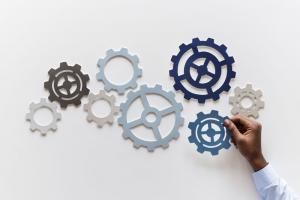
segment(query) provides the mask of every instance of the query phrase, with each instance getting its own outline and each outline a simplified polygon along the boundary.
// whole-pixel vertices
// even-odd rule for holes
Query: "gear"
[[[73,104],[77,106],[81,105],[81,98],[84,96],[89,94],[89,90],[87,87],[87,83],[89,80],[89,76],[81,72],[81,66],[77,64],[73,66],[68,66],[66,62],[61,62],[59,68],[55,69],[51,68],[48,72],[49,76],[49,80],[44,83],[44,88],[48,90],[50,94],[48,98],[51,102],[56,101],[60,104],[62,108],[66,108],[68,105]],[[75,87],[75,91],[71,90]],[[62,85],[61,83],[62,80]]]
[[[247,84],[245,88],[241,89],[240,87],[236,87],[234,91],[235,95],[229,98],[229,103],[233,105],[233,110],[232,108],[231,113],[234,115],[238,114],[243,115],[249,117],[251,116],[258,119],[259,115],[258,111],[263,108],[264,108],[264,103],[261,99],[262,95],[262,91],[260,90],[255,91],[252,87],[252,85],[251,84]],[[246,98],[250,99],[252,103],[250,107],[245,107],[242,105],[242,101]]]
[[[173,64],[173,68],[169,71],[169,75],[174,78],[175,83],[174,86],[175,90],[181,90],[184,94],[184,98],[188,100],[192,98],[197,99],[199,103],[204,103],[208,99],[218,100],[222,92],[230,90],[230,80],[235,77],[236,73],[232,69],[232,65],[234,62],[234,57],[229,57],[226,51],[227,47],[224,45],[219,45],[215,44],[213,39],[209,38],[205,41],[201,41],[197,38],[194,38],[191,44],[183,44],[179,46],[180,52],[176,55],[172,56],[171,60]],[[226,71],[227,73],[224,81],[222,85],[215,89],[212,88],[217,85],[221,78],[222,70],[223,66],[226,66]],[[183,56],[190,51],[192,49],[192,54],[186,61],[184,65],[184,69],[180,71],[179,64],[182,59],[183,61]],[[216,56],[209,51],[204,51],[207,49],[212,49],[217,51],[219,56]],[[209,67],[209,63],[213,64],[214,68],[213,73]],[[191,74],[192,70],[196,71],[197,76],[196,77]],[[203,82],[202,80],[204,77],[209,78],[207,82]],[[183,70],[183,75],[178,73]],[[202,61],[202,64],[198,64],[196,63]],[[192,92],[190,88],[195,88]],[[200,93],[194,93],[194,91],[198,91]],[[186,85],[189,84],[189,87]]]
[[[46,102],[46,99],[41,99],[39,103],[31,103],[30,106],[30,111],[27,115],[26,113],[26,119],[28,122],[29,120],[31,124],[30,128],[33,132],[37,130],[41,133],[42,137],[46,135],[48,131],[53,130],[54,132],[57,128],[57,124],[56,126],[57,121],[61,120],[61,114],[57,112],[57,106],[53,103]],[[37,123],[34,119],[34,116],[37,110],[41,109],[44,108],[45,108],[50,110],[52,114],[52,121],[50,124],[46,125],[41,125]]]
[[[99,73],[97,74],[97,78],[98,80],[103,82],[104,84],[104,88],[107,92],[108,91],[114,90],[118,92],[118,94],[124,94],[124,93],[127,89],[131,88],[133,89],[137,87],[137,79],[142,76],[142,71],[143,70],[138,67],[139,60],[137,56],[135,55],[131,55],[128,53],[128,49],[124,48],[123,48],[119,51],[115,51],[111,49],[106,52],[106,57],[103,59],[99,59],[97,64],[99,68]],[[126,59],[132,64],[133,72],[133,77],[126,83],[122,85],[117,85],[115,84],[110,82],[106,77],[104,71],[104,69],[108,62],[117,57],[121,57]]]
[[[115,101],[116,101],[114,96],[108,96],[104,91],[100,91],[97,95],[90,93],[88,97],[88,103],[84,105],[84,110],[88,112],[87,119],[88,122],[90,122],[94,121],[100,128],[104,126],[103,125],[107,123],[112,124],[114,120],[114,115],[118,114],[119,110],[119,107],[115,106]],[[103,100],[109,103],[111,110],[110,108],[110,113],[105,117],[101,118],[96,116],[92,111],[92,105],[96,102],[101,100]]]
[[[206,151],[210,152],[213,155],[218,155],[220,149],[228,149],[231,145],[229,141],[231,137],[231,133],[223,125],[224,120],[228,118],[219,116],[218,111],[212,110],[210,114],[205,114],[201,112],[197,114],[197,118],[195,122],[190,122],[188,126],[191,131],[191,135],[188,139],[190,143],[194,143],[198,146],[197,151],[203,153]]]
[[[130,139],[134,142],[134,147],[138,148],[142,146],[147,148],[149,151],[153,151],[159,147],[167,148],[169,146],[169,142],[173,139],[177,139],[179,136],[178,128],[183,124],[183,119],[181,116],[182,104],[176,102],[174,93],[163,91],[161,85],[157,85],[151,88],[146,86],[147,85],[142,85],[138,91],[134,92],[129,92],[127,96],[127,101],[119,106],[122,113],[121,117],[118,120],[119,124],[123,126],[123,137],[126,139]],[[140,118],[134,121],[128,122],[127,115],[129,108],[133,102],[138,99],[141,99],[144,109]],[[159,126],[163,116],[175,113],[175,123],[173,128],[168,135],[163,137],[159,129]],[[131,129],[141,125],[143,125],[147,128],[152,129],[155,139],[154,141],[147,141],[138,137],[133,133]],[[170,107],[160,110],[150,105],[148,101],[147,95],[154,95],[152,94],[160,96],[168,101],[171,105]],[[151,121],[147,120],[147,116],[152,113],[155,117],[155,120]]]

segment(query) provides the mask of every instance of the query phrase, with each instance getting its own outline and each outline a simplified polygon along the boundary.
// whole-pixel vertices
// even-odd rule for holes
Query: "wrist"
[[[263,155],[261,153],[261,155],[248,159],[248,161],[255,172],[260,170],[264,168],[264,167],[268,165],[268,163],[265,159]]]

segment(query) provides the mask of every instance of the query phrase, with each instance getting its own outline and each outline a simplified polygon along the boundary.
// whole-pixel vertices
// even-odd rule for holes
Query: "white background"
[[[47,71],[51,68],[56,68],[61,61],[66,61],[71,65],[78,63],[91,78],[88,86],[94,94],[103,88],[103,84],[95,79],[97,71],[96,63],[99,58],[104,56],[107,49],[125,47],[140,57],[140,65],[143,69],[143,76],[137,83],[146,83],[152,86],[158,83],[163,85],[164,89],[174,91],[172,87],[173,81],[167,74],[171,66],[170,59],[172,55],[176,54],[181,43],[189,43],[194,36],[203,39],[211,36],[219,44],[223,43],[227,45],[229,54],[235,57],[234,69],[237,73],[237,78],[230,84],[234,87],[252,83],[264,92],[265,109],[261,111],[259,120],[263,125],[263,149],[268,160],[296,191],[300,192],[299,163],[299,112],[300,106],[299,83],[299,66],[300,43],[299,36],[300,2],[296,0],[243,1],[237,0],[218,1],[190,0],[182,1],[172,0],[158,1],[124,0],[115,1],[88,0],[84,1],[64,0],[38,1],[32,0],[22,1],[2,0],[0,4],[0,72],[1,110],[0,121],[1,125],[0,140],[0,200],[52,200],[145,199],[149,200],[218,199],[258,199],[251,177],[251,169],[235,148],[225,151],[221,151],[219,156],[213,157],[206,153],[202,155],[196,152],[196,146],[186,141],[189,135],[188,122],[195,120],[197,111],[208,112],[212,109],[218,109],[222,115],[230,115],[231,106],[228,105],[228,96],[234,92],[223,94],[217,103],[209,102],[202,106],[193,101],[184,101],[181,92],[176,93],[176,100],[183,103],[185,124],[180,130],[181,136],[178,141],[172,141],[167,150],[158,149],[153,153],[149,153],[144,149],[134,150],[131,141],[122,139],[122,128],[115,122],[113,126],[106,126],[102,129],[86,122],[86,114],[81,107],[70,107],[62,112],[63,119],[58,125],[58,131],[45,137],[29,131],[29,123],[24,120],[31,101],[38,102],[41,97],[47,97],[48,93],[43,88],[43,82],[48,79]],[[122,77],[126,70],[117,71],[115,67],[114,76]],[[118,104],[126,99],[122,96],[117,98]],[[88,100],[84,97],[83,104]]]

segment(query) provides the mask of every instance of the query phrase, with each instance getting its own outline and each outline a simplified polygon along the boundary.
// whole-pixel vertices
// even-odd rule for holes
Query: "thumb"
[[[236,126],[231,120],[227,119],[224,122],[224,126],[229,129],[229,130],[232,134],[232,137],[236,142],[239,138],[240,140],[240,138],[242,134],[241,134]]]

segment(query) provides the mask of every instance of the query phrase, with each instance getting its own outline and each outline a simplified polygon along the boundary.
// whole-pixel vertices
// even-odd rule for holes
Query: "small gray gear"
[[[56,122],[57,124],[57,121],[61,120],[61,114],[57,112],[57,107],[55,103],[46,102],[46,99],[42,98],[39,103],[31,103],[29,109],[30,107],[30,111],[27,115],[26,113],[26,120],[30,122],[31,123],[30,128],[30,130],[34,132],[34,131],[38,130],[41,134],[42,136],[46,136],[47,132],[51,130],[54,131],[56,131],[57,127]],[[37,123],[34,119],[34,116],[37,110],[41,109],[44,108],[45,108],[50,110],[52,114],[53,118],[51,123],[47,125],[41,125]]]
[[[183,119],[181,116],[182,104],[176,102],[174,92],[167,92],[163,90],[161,85],[157,85],[151,88],[146,86],[147,85],[142,85],[139,90],[135,92],[131,91],[127,94],[127,102],[120,104],[121,116],[118,120],[119,124],[123,127],[123,138],[132,140],[134,147],[138,148],[142,146],[147,148],[151,152],[160,147],[166,148],[169,146],[169,142],[173,139],[177,139],[179,136],[178,128],[183,125]],[[144,109],[140,118],[134,121],[128,122],[127,116],[128,110],[132,103],[137,99],[141,99]],[[173,113],[175,114],[175,123],[173,128],[167,136],[162,137],[159,128],[161,121],[162,117]],[[138,126],[143,125],[147,128],[152,129],[155,139],[154,141],[147,141],[140,138],[135,135],[131,130],[133,128]],[[147,98],[147,95],[154,95],[158,95],[162,97],[168,101],[171,105],[170,107],[160,110],[150,105]],[[153,121],[148,121],[146,118],[148,114],[154,114],[157,118]]]
[[[241,89],[240,87],[236,87],[234,91],[235,95],[229,98],[229,103],[233,105],[233,109],[230,112],[234,115],[238,114],[243,115],[249,117],[251,116],[258,119],[259,115],[258,111],[263,108],[264,108],[264,103],[261,99],[262,95],[262,91],[260,90],[256,90],[256,91],[253,89],[251,84],[247,84],[245,88]],[[250,107],[246,108],[242,105],[242,102],[244,98],[248,98],[252,101],[252,105]]]
[[[103,82],[104,84],[104,89],[109,92],[109,91],[114,90],[118,92],[118,94],[124,94],[125,91],[130,88],[133,89],[137,87],[137,79],[142,76],[142,71],[143,70],[138,67],[139,59],[136,55],[131,55],[128,53],[128,49],[124,48],[123,48],[119,51],[115,51],[111,49],[106,52],[106,57],[102,59],[99,59],[97,64],[99,68],[99,72],[97,74],[97,78],[98,80]],[[106,77],[104,71],[105,66],[106,66],[109,61],[117,57],[121,57],[127,59],[132,65],[133,71],[133,75],[131,79],[126,83],[122,85],[117,85],[113,83],[110,82]]]
[[[102,128],[104,124],[108,123],[109,124],[113,124],[114,119],[114,115],[117,115],[119,111],[119,107],[117,106],[115,106],[115,98],[113,95],[109,96],[102,90],[96,95],[92,93],[89,94],[88,99],[88,103],[84,105],[84,110],[88,112],[87,119],[88,122],[90,122],[94,121],[100,129],[101,128]],[[92,105],[96,102],[101,100],[103,100],[110,104],[110,113],[105,117],[100,118],[95,115],[92,110]]]

